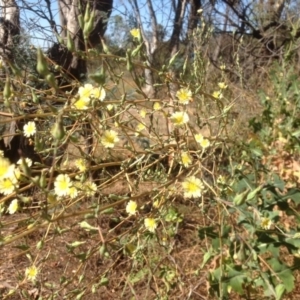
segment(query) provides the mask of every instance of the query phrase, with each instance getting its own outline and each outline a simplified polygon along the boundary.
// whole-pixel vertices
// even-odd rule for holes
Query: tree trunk
[[[66,42],[68,32],[74,43],[75,50],[72,54],[64,45],[58,44],[54,44],[49,51],[49,58],[50,58],[59,65],[63,67],[68,74],[75,79],[82,80],[87,71],[87,67],[86,60],[79,55],[76,51],[83,51],[88,50],[85,48],[92,48],[101,45],[101,39],[103,39],[107,24],[107,20],[112,10],[113,0],[96,0],[90,3],[91,10],[95,10],[95,15],[94,28],[90,34],[88,41],[84,41],[82,28],[80,28],[78,20],[79,14],[85,15],[84,14],[87,1],[75,0],[59,0],[60,18],[62,28],[61,37]]]

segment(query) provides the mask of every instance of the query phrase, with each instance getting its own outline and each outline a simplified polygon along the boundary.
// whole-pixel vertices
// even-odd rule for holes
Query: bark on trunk
[[[79,25],[78,16],[80,14],[84,15],[85,8],[87,4],[87,1],[75,0],[59,0],[60,18],[62,29],[61,36],[66,42],[68,31],[74,43],[76,51],[83,51],[87,50],[86,47],[89,48],[100,46],[107,26],[107,20],[112,10],[113,0],[99,1],[101,0],[90,1],[90,7],[95,10],[95,15],[94,28],[90,34],[88,41],[85,43],[83,36],[83,32]],[[52,48],[49,51],[49,56],[53,61],[62,66],[67,73],[72,77],[78,80],[82,80],[87,71],[87,65],[85,59],[83,58],[76,52],[72,53],[63,45],[58,44],[54,44]]]

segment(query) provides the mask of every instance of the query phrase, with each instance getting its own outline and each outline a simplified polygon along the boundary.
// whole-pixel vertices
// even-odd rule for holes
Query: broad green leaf
[[[276,300],[278,300],[282,299],[282,297],[285,291],[285,287],[284,284],[280,284],[275,287],[276,296]]]
[[[240,294],[243,294],[244,292],[243,284],[244,284],[246,276],[242,274],[242,275],[235,276],[230,279],[229,282],[229,283],[233,290]]]

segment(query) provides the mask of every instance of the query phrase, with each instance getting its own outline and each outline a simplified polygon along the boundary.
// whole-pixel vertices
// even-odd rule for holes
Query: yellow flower
[[[189,121],[189,117],[187,113],[185,112],[176,112],[172,114],[170,118],[174,125],[177,126],[181,126],[185,124]]]
[[[186,178],[184,182],[182,184],[184,191],[184,197],[187,198],[196,198],[201,197],[202,193],[203,189],[204,191],[204,186],[200,179],[199,179],[194,176],[189,176],[191,177]]]
[[[94,182],[88,181],[84,184],[83,189],[87,196],[94,196],[97,191],[97,186]]]
[[[182,104],[188,104],[192,99],[192,93],[189,89],[185,88],[182,88],[178,91],[177,91],[176,95],[179,100],[179,103]]]
[[[146,114],[146,111],[143,109],[141,109],[140,112],[140,116],[143,118],[145,118]]]
[[[32,160],[29,158],[25,158],[25,161],[28,167],[31,167],[32,165]],[[17,164],[21,165],[22,163],[22,159],[19,159],[17,163]]]
[[[57,176],[55,182],[54,181],[54,186],[55,194],[60,197],[66,196],[70,195],[70,188],[72,185],[71,180],[69,176],[65,174],[61,174]]]
[[[4,151],[0,150],[0,157],[4,157]]]
[[[214,91],[212,95],[215,99],[216,98],[221,99],[223,96],[221,92],[222,91]]]
[[[34,266],[31,266],[27,268],[26,267],[25,274],[26,278],[31,281],[35,281],[38,274],[38,269],[37,267],[33,265]]]
[[[136,127],[136,131],[135,135],[138,136],[140,132],[144,130],[146,127],[143,123],[139,123]]]
[[[33,136],[36,132],[36,127],[35,122],[29,121],[31,122],[27,122],[29,123],[25,124],[23,128],[24,132],[24,136],[27,137]]]
[[[70,186],[69,193],[70,197],[73,199],[77,197],[78,193],[77,189],[75,188],[77,187],[72,186],[71,188]]]
[[[101,139],[101,142],[105,148],[113,148],[115,145],[119,140],[117,132],[116,132],[112,130],[105,130]]]
[[[203,139],[200,143],[201,147],[205,148],[204,149],[210,146],[210,141],[207,139]]]
[[[263,217],[261,219],[261,227],[266,230],[269,230],[271,228],[272,222],[269,218]]]
[[[226,89],[227,87],[227,85],[223,82],[219,82],[218,85],[220,89]]]
[[[0,179],[5,177],[7,173],[9,170],[10,165],[10,161],[7,159],[3,157],[0,157]]]
[[[91,92],[91,96],[94,97],[94,98],[99,100],[102,101],[104,100],[106,96],[106,92],[105,92],[104,88],[96,87],[94,88],[93,88]]]
[[[195,137],[196,142],[200,144],[203,140],[204,138],[202,134],[196,134]]]
[[[9,214],[14,214],[19,208],[18,200],[17,199],[13,199],[15,200],[12,200],[9,206],[7,211],[8,211]]]
[[[75,102],[74,105],[76,109],[81,110],[87,110],[89,108],[90,102],[90,98],[81,98]]]
[[[192,157],[190,156],[189,152],[182,152],[181,155],[181,159],[182,163],[185,167],[189,167],[187,166],[191,165],[192,161]]]
[[[134,201],[130,200],[126,206],[126,212],[130,215],[135,215],[137,211],[137,203]]]
[[[157,229],[157,224],[155,220],[156,219],[150,218],[145,218],[144,223],[145,226],[147,230],[149,230],[151,232],[155,232],[156,227]]]
[[[139,40],[141,38],[141,34],[140,29],[136,28],[135,28],[131,30],[130,33],[133,37]]]
[[[8,195],[14,192],[15,190],[18,186],[17,182],[16,182],[10,178],[2,178],[4,179],[0,180],[0,193],[2,193],[4,195]]]
[[[114,105],[110,104],[109,103],[106,107],[108,111],[112,111],[114,107]]]
[[[153,109],[156,111],[160,110],[162,107],[160,103],[161,102],[155,102],[153,106]]]
[[[79,87],[78,93],[80,97],[81,98],[86,99],[91,97],[92,93],[92,92],[94,88],[92,84],[86,84],[82,87]]]
[[[85,172],[87,169],[87,164],[86,160],[85,160],[81,158],[79,160],[78,158],[75,162],[76,167],[80,170],[78,171]]]
[[[217,183],[222,184],[220,185],[225,185],[227,181],[225,176],[221,175],[219,175],[217,179]]]

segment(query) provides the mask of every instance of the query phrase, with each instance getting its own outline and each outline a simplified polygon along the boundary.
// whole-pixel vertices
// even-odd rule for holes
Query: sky
[[[55,40],[55,37],[50,27],[49,22],[41,16],[45,15],[49,16],[48,10],[46,6],[46,1],[42,0],[16,0],[20,8],[21,23],[25,32],[30,38],[33,45],[42,47],[43,48],[49,48]],[[170,17],[170,9],[168,9],[170,2],[170,0],[165,1],[153,0],[153,4],[156,14],[158,23],[162,25],[166,28],[171,28],[172,24]],[[124,16],[124,18],[133,12],[129,2],[125,0],[114,0],[114,8],[112,12],[112,16],[119,15]],[[138,1],[143,21],[145,23],[145,27],[150,29],[149,22],[149,12],[148,12],[145,0]],[[51,8],[56,24],[60,25],[58,10],[58,4],[57,0],[50,0],[51,4]]]

